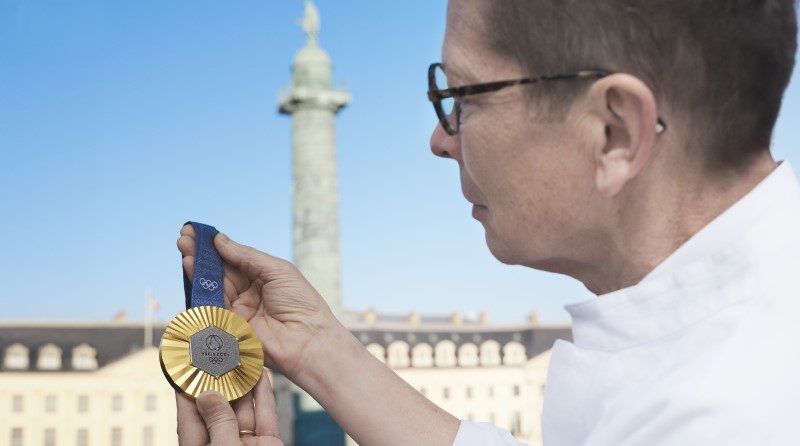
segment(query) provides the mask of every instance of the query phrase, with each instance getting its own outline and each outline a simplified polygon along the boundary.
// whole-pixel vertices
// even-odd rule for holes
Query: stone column
[[[292,66],[293,78],[291,84],[279,94],[279,112],[292,117],[293,211],[293,262],[324,298],[337,316],[341,315],[340,278],[340,248],[336,151],[334,124],[336,114],[350,102],[350,95],[345,91],[332,88],[332,71],[330,58],[318,43],[319,13],[311,1],[307,1],[303,26],[308,36],[307,44],[296,54]],[[298,401],[300,412],[320,411],[321,407],[308,395],[298,390],[299,397]]]

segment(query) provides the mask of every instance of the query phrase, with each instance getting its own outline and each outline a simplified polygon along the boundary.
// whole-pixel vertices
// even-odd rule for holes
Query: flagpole
[[[146,288],[145,293],[145,310],[144,333],[144,348],[148,348],[152,346],[152,327],[153,323],[152,318],[152,311],[153,313],[151,302],[152,294],[152,290]]]

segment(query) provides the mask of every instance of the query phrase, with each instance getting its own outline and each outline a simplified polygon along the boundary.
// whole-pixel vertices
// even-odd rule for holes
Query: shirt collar
[[[758,291],[752,274],[746,274],[753,262],[758,261],[753,248],[757,243],[745,236],[759,221],[779,215],[788,195],[794,197],[800,196],[800,186],[789,163],[784,161],[749,193],[699,231],[654,269],[636,285],[593,298],[563,306],[571,316],[574,343],[579,347],[608,350],[630,347],[669,334],[706,317],[733,303],[747,299]],[[796,201],[789,200],[792,206],[797,206]]]

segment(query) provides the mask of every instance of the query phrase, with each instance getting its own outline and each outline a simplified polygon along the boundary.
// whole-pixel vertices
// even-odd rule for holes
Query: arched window
[[[29,351],[25,346],[19,343],[15,343],[6,348],[4,363],[4,368],[8,370],[23,370],[29,368]]]
[[[53,344],[47,344],[39,348],[39,352],[37,364],[37,368],[41,370],[59,370],[61,367],[61,357],[62,353],[60,348]]]
[[[476,366],[479,364],[478,349],[477,345],[471,343],[467,343],[458,348],[458,362],[459,366],[466,367]]]
[[[413,367],[431,367],[433,364],[433,348],[429,344],[425,343],[420,343],[415,346],[412,351],[412,363]]]
[[[435,348],[435,361],[437,367],[452,367],[456,365],[456,346],[451,340],[445,340],[438,343]]]
[[[493,366],[500,365],[500,347],[499,343],[493,340],[489,340],[481,344],[480,351],[480,359],[481,365],[486,366]]]
[[[73,348],[72,353],[72,367],[76,370],[92,370],[97,369],[98,366],[96,356],[96,350],[88,344],[84,343]]]
[[[391,367],[409,367],[408,344],[401,341],[395,341],[390,344],[387,349],[388,355],[388,365]]]
[[[386,363],[385,351],[384,347],[376,343],[371,344],[366,347],[368,351],[382,362]]]
[[[503,363],[507,365],[519,365],[525,363],[526,359],[526,354],[525,347],[521,344],[517,342],[508,342],[503,348]]]

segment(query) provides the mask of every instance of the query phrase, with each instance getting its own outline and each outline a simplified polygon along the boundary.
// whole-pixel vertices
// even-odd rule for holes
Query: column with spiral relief
[[[297,52],[292,65],[292,82],[279,95],[279,113],[291,116],[292,122],[293,218],[293,262],[324,298],[337,316],[341,314],[340,249],[335,124],[336,114],[350,102],[348,92],[332,88],[332,69],[330,57],[320,46],[318,39],[320,17],[318,10],[311,0],[306,0],[305,11],[302,26],[307,35],[307,43]],[[292,445],[297,446],[326,444],[331,445],[344,444],[344,433],[309,395],[296,388],[293,399],[294,415]]]

